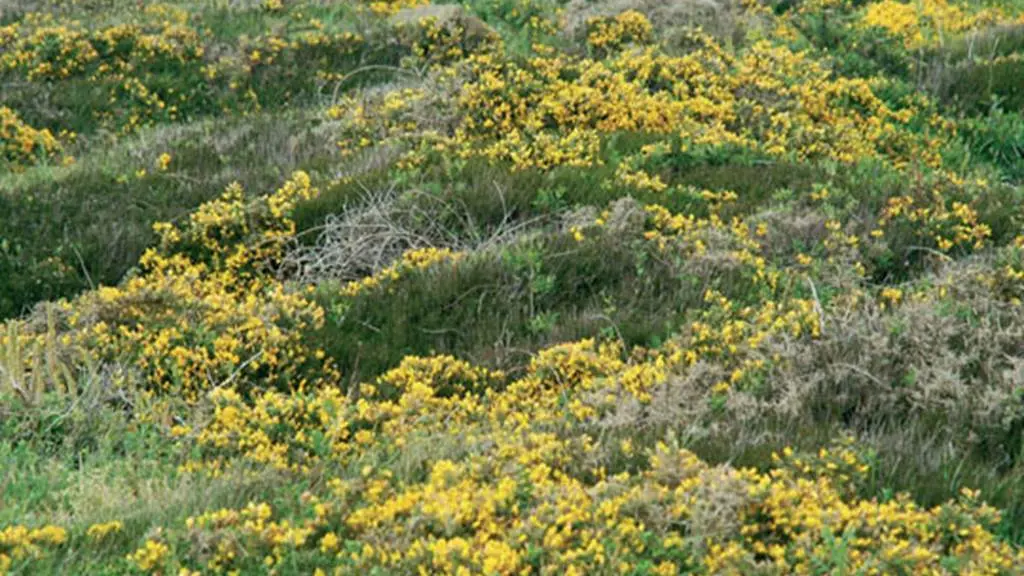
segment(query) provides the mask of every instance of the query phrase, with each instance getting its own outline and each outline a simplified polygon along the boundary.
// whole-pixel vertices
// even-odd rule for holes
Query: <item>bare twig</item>
[[[484,250],[512,242],[544,220],[540,217],[518,219],[499,187],[495,184],[503,209],[500,220],[493,224],[483,224],[475,219],[472,211],[463,200],[447,198],[427,191],[415,189],[401,192],[394,186],[373,190],[359,183],[363,190],[362,197],[355,203],[344,208],[341,213],[328,216],[324,224],[316,228],[317,240],[312,246],[296,243],[286,256],[283,268],[303,283],[313,283],[326,279],[346,281],[358,279],[379,271],[398,259],[406,250],[430,247],[442,247],[459,251]]]
[[[951,263],[954,259],[948,255],[939,251],[928,247],[920,246],[914,246],[909,246],[907,250],[911,252],[916,251],[920,251],[928,253],[938,257]]]
[[[234,370],[225,380],[220,383],[215,385],[212,389],[217,389],[226,387],[229,384],[234,381],[245,368],[264,354],[264,350],[260,349],[258,352],[247,359]]]

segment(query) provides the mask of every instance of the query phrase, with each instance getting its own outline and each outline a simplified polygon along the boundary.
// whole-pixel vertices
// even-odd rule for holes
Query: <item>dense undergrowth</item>
[[[718,2],[627,0],[480,0],[433,5],[424,1],[17,1],[0,11],[0,447],[0,574],[530,574],[1016,574],[1024,572],[1024,10],[1019,2],[880,1]]]

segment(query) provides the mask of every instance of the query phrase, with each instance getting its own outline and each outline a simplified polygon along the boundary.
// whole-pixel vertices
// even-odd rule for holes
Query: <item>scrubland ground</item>
[[[160,3],[113,0],[12,0],[0,5],[0,525],[0,574],[1024,574],[1024,5],[1018,0],[743,0],[479,0],[431,5],[425,0],[182,0]]]

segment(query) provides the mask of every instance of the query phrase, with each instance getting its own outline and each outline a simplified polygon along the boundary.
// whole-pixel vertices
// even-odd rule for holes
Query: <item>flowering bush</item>
[[[12,109],[5,107],[0,107],[0,149],[3,153],[2,158],[17,169],[25,165],[30,165],[59,153],[62,146],[48,129],[37,130],[24,123]]]
[[[221,199],[205,204],[184,225],[156,224],[162,242],[142,257],[137,272],[120,287],[104,287],[65,305],[63,344],[88,348],[97,357],[113,360],[130,356],[153,390],[176,393],[195,402],[202,390],[231,384],[245,390],[253,381],[272,386],[303,388],[307,384],[301,375],[310,363],[321,365],[316,378],[331,378],[332,371],[322,352],[305,347],[301,333],[323,322],[324,312],[301,294],[288,291],[269,275],[294,231],[294,223],[287,217],[297,202],[317,195],[306,173],[298,172],[275,193],[247,201],[239,185],[230,186]]]
[[[1002,20],[1005,18],[998,9],[984,9],[972,14],[960,7],[942,0],[927,0],[914,4],[886,0],[869,4],[865,9],[862,22],[864,26],[882,28],[903,41],[907,48],[914,49],[942,44],[950,36]]]
[[[228,571],[259,562],[271,567],[317,557],[341,571],[374,569],[498,572],[584,573],[591,569],[632,570],[644,565],[656,573],[709,572],[743,573],[758,569],[786,573],[837,566],[944,571],[950,566],[1009,574],[1024,567],[1024,557],[990,534],[999,513],[979,501],[976,493],[967,491],[956,501],[930,509],[920,508],[904,495],[883,502],[856,497],[872,462],[848,442],[807,455],[785,450],[769,472],[708,465],[688,451],[659,443],[640,458],[639,470],[614,473],[605,470],[623,452],[578,429],[590,417],[574,408],[585,397],[643,400],[665,373],[640,376],[646,365],[622,362],[619,349],[585,342],[539,354],[528,374],[505,389],[438,394],[454,380],[480,378],[471,368],[451,358],[411,359],[372,386],[364,384],[356,401],[330,389],[303,396],[270,392],[250,406],[235,395],[221,396],[214,419],[194,436],[205,455],[191,467],[221,473],[233,452],[250,466],[269,464],[302,472],[332,459],[357,473],[328,480],[326,492],[304,496],[298,517],[282,518],[266,503],[253,503],[241,510],[223,509],[189,519],[186,528],[211,543],[212,556],[194,548],[179,558],[183,566]],[[379,467],[372,462],[388,458],[415,457],[413,469]],[[400,380],[399,395],[378,396],[375,390]],[[465,442],[450,442],[449,434],[459,434]]]
[[[63,109],[75,131],[86,133],[102,128],[128,134],[153,124],[189,120],[204,116],[250,112],[310,95],[328,82],[337,82],[359,62],[367,44],[363,33],[329,30],[319,18],[292,18],[290,29],[234,39],[230,50],[213,40],[202,19],[179,6],[157,2],[142,7],[125,22],[100,26],[44,12],[32,13],[0,29],[0,76],[7,82],[36,86],[50,82],[63,87],[67,94],[57,93],[52,104]],[[80,110],[71,99],[87,89],[93,93],[88,111]],[[37,104],[26,99],[20,106],[29,107]],[[382,54],[383,60],[390,60],[393,54]],[[285,82],[293,84],[289,89],[278,84]],[[313,64],[296,68],[300,62]]]

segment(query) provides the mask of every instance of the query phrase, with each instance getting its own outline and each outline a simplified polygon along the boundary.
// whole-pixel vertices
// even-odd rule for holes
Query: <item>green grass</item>
[[[738,302],[756,302],[760,295],[748,292],[748,282],[739,280],[745,272],[726,262],[699,275],[687,271],[686,263],[659,253],[633,233],[597,233],[597,238],[579,244],[567,234],[549,234],[523,240],[507,247],[473,254],[451,266],[410,274],[387,286],[349,298],[340,296],[340,286],[328,282],[318,289],[318,299],[329,315],[324,329],[309,336],[332,357],[353,382],[367,381],[398,363],[406,355],[450,354],[515,373],[523,368],[533,352],[556,343],[597,336],[620,338],[629,346],[656,346],[667,339],[691,312],[699,309],[706,289],[715,287]]]
[[[72,296],[92,286],[116,284],[147,247],[154,243],[153,222],[181,220],[203,202],[218,197],[229,183],[238,181],[248,190],[264,192],[277,188],[295,169],[328,170],[337,159],[330,133],[317,132],[320,114],[314,111],[261,115],[149,129],[106,150],[85,150],[72,167],[37,167],[19,175],[0,174],[0,318],[24,314],[36,302]],[[165,152],[173,157],[166,173],[157,169],[156,161]]]
[[[989,111],[994,105],[1010,111],[1020,110],[1024,104],[1024,65],[1024,61],[1014,60],[963,64],[947,72],[941,95],[954,105],[975,113]]]
[[[283,509],[297,502],[303,486],[273,473],[228,475],[220,478],[203,478],[177,471],[177,463],[184,460],[157,426],[133,423],[126,412],[103,408],[90,410],[53,399],[46,406],[8,410],[4,417],[4,440],[0,441],[0,490],[6,505],[0,512],[0,525],[56,523],[67,525],[70,539],[62,552],[25,567],[26,573],[65,573],[122,574],[131,569],[123,558],[137,548],[137,541],[153,535],[154,525],[183,526],[187,518],[212,509],[244,507],[249,501],[264,499],[269,492],[276,492],[275,506]],[[89,525],[120,520],[124,529],[97,543],[84,535]],[[15,573],[22,573],[18,563],[14,564]]]

